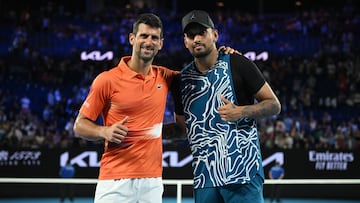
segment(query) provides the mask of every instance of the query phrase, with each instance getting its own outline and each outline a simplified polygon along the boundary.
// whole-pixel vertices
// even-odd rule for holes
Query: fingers
[[[118,133],[114,132],[110,140],[108,141],[113,142],[119,144],[125,139],[125,136],[120,133]]]
[[[120,125],[115,125],[111,135],[109,141],[116,143],[118,143],[118,144],[122,142],[122,140],[124,140],[126,136],[128,131],[127,130],[126,126]]]
[[[128,116],[125,117],[125,118],[120,121],[119,121],[115,123],[111,126],[110,127],[110,135],[108,135],[108,140],[111,142],[118,143],[118,144],[122,142],[123,138],[124,140],[127,135],[128,131],[128,130],[127,126],[123,125],[127,122],[128,122]]]
[[[224,105],[231,104],[231,101],[227,100],[223,95],[220,96],[221,100],[226,104]]]
[[[116,131],[120,131],[119,132],[121,131],[126,133],[125,134],[129,131],[128,130],[127,126],[124,125],[128,122],[129,117],[127,115],[126,117],[122,119],[122,120],[115,123],[114,125],[115,125],[117,129],[113,129]]]
[[[225,107],[227,105],[231,105],[232,108],[235,108],[237,106],[229,100],[228,100],[223,96],[221,94],[221,100],[225,103]]]
[[[225,51],[223,52],[226,54],[233,54],[234,53],[234,49],[230,47],[226,47]]]
[[[221,96],[221,101],[224,102],[224,105],[218,107],[218,112],[222,120],[226,121],[230,121],[237,120],[234,117],[234,111],[236,107],[231,101],[227,99],[222,95]]]
[[[226,47],[223,45],[219,47],[218,50],[219,51],[225,51]]]
[[[222,51],[226,54],[239,54],[241,53],[237,50],[235,50],[235,49],[228,46],[220,46],[218,50],[221,51]]]

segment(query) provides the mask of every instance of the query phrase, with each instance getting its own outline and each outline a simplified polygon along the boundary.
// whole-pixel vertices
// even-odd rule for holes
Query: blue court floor
[[[60,200],[56,198],[0,198],[0,203],[60,203]],[[282,199],[281,203],[360,203],[360,200],[344,200],[322,199],[291,199],[286,198]],[[93,199],[91,198],[75,198],[75,202],[74,200],[73,203],[93,203]],[[176,203],[176,198],[165,197],[164,199],[163,197],[163,203]],[[181,203],[192,203],[194,202],[192,198],[183,198]],[[63,203],[71,203],[68,199]],[[265,199],[265,203],[271,202],[267,199]]]

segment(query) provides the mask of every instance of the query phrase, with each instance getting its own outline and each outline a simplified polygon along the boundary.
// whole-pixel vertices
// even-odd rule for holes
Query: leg
[[[280,185],[276,185],[276,189],[275,198],[277,202],[280,202],[281,191],[281,187],[283,186]]]
[[[66,193],[66,184],[59,184],[60,198],[60,202],[64,202],[65,201]]]
[[[162,181],[162,178],[141,178],[139,179],[135,179],[136,185],[138,185],[137,190],[137,194],[136,194],[138,201],[138,203],[158,203],[162,202],[162,197],[164,189]]]
[[[271,187],[270,194],[270,202],[273,202],[275,199],[276,190],[276,186],[277,185],[273,184],[269,187]]]
[[[74,200],[74,185],[70,184],[68,186],[68,192],[70,201],[73,202]]]
[[[137,202],[136,195],[136,188],[134,185],[134,179],[121,179],[119,180],[99,180],[96,187],[94,203],[106,203],[127,202]]]

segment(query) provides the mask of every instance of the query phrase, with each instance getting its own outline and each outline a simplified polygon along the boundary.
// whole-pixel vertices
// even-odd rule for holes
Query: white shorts
[[[130,179],[108,180],[99,180],[96,187],[94,203],[119,203],[117,202],[126,203],[161,203],[164,189],[162,182],[162,178],[140,178]]]

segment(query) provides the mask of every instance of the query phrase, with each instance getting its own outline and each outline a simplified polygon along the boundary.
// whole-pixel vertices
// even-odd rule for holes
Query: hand
[[[224,47],[226,46],[220,46],[218,50],[221,51],[222,51],[226,54],[240,54],[240,53],[239,51],[232,48],[228,46]]]
[[[221,95],[221,100],[223,101],[225,105],[221,106],[218,107],[218,111],[220,116],[222,120],[227,121],[234,121],[238,120],[237,110],[237,106],[230,101],[224,98],[226,97],[222,96]]]
[[[123,139],[125,139],[126,136],[128,132],[128,128],[124,125],[128,120],[128,116],[127,116],[122,120],[117,122],[110,126],[106,127],[105,134],[105,139],[111,142],[117,143],[117,144],[121,143]]]

